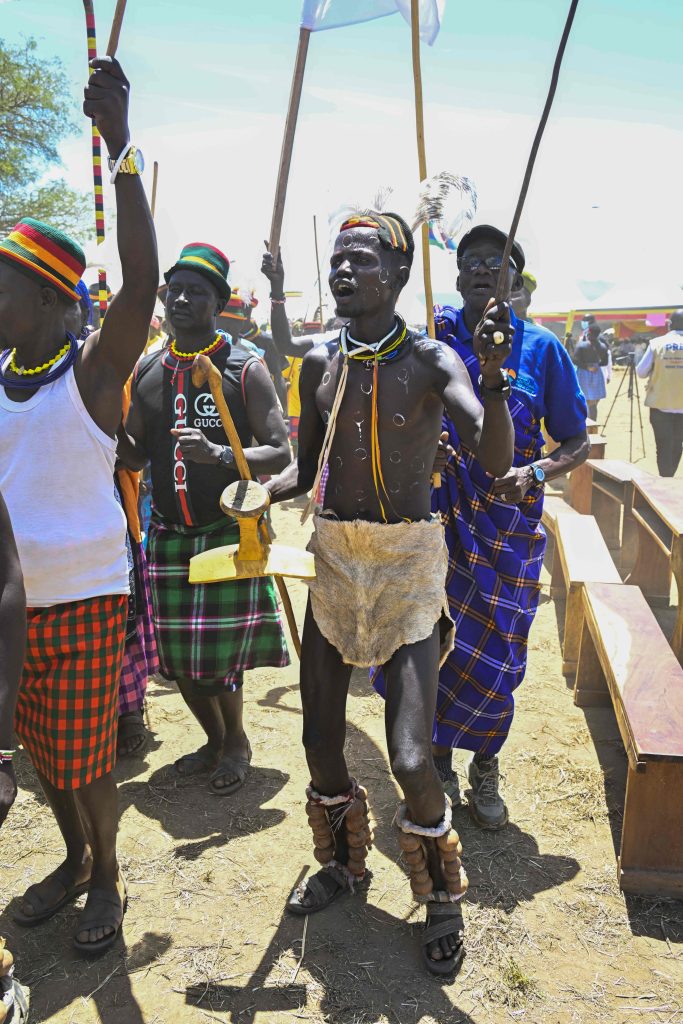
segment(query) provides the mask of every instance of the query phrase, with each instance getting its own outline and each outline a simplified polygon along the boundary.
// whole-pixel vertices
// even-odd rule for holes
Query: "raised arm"
[[[299,383],[301,403],[301,414],[299,426],[298,457],[278,476],[266,483],[272,502],[287,500],[308,492],[314,484],[319,458],[325,435],[325,425],[319,413],[315,399],[315,393],[327,363],[327,354],[325,349],[318,349],[306,356],[303,363]]]
[[[13,722],[18,690],[24,660],[26,633],[26,605],[23,578],[9,515],[3,499],[0,494],[0,750],[13,750]],[[0,764],[0,826],[3,823],[16,796],[17,789],[13,767],[11,762]]]
[[[153,314],[158,283],[158,264],[155,232],[141,177],[134,173],[118,173],[115,180],[118,249],[124,282],[112,302],[100,332],[86,341],[77,371],[77,378],[82,397],[95,422],[108,434],[113,435],[119,422],[121,389],[131,373],[148,339],[149,324]],[[118,62],[111,58],[97,58],[91,62],[92,74],[85,90],[84,113],[94,120],[112,158],[116,161],[130,141],[128,122],[129,85]]]
[[[283,355],[295,358],[301,358],[316,345],[320,343],[320,337],[292,337],[285,306],[284,278],[285,274],[280,249],[276,262],[271,253],[267,251],[268,245],[266,241],[266,251],[263,256],[261,270],[270,283],[270,295],[272,300],[271,315],[271,331],[273,340],[277,348]]]
[[[512,334],[508,303],[502,303],[498,306],[490,305],[476,329],[473,342],[473,350],[479,361],[481,372],[481,403],[477,398],[473,390],[468,372],[459,356],[446,346],[439,344],[436,353],[440,394],[447,413],[465,444],[473,451],[484,470],[497,477],[504,475],[512,465],[514,454],[514,430],[506,398],[510,391],[501,367],[510,354]],[[493,338],[499,332],[505,340],[500,344],[495,344]]]
[[[135,471],[141,471],[149,463],[149,457],[146,450],[145,442],[144,419],[141,411],[139,398],[137,394],[136,382],[134,377],[131,386],[130,402],[125,422],[120,424],[117,430],[117,456],[128,469]]]

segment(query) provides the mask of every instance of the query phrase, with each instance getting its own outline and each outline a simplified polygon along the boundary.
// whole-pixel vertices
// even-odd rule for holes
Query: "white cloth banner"
[[[411,0],[303,0],[301,27],[314,31],[330,29],[368,21],[400,12],[410,26],[411,20]],[[420,28],[421,39],[430,45],[434,44],[440,29],[446,0],[419,0]]]

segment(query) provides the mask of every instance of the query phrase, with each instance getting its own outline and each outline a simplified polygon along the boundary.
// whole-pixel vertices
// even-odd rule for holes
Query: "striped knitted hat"
[[[186,245],[182,250],[177,262],[163,275],[167,285],[176,270],[187,269],[200,274],[210,281],[219,292],[222,298],[228,300],[232,292],[227,282],[227,278],[230,264],[228,258],[218,249],[206,243],[194,242]]]
[[[258,305],[258,301],[250,290],[245,290],[244,295],[241,295],[239,285],[232,289],[230,298],[221,315],[222,317],[245,322],[251,318],[251,311]]]
[[[0,242],[0,259],[23,270],[40,279],[42,283],[51,285],[74,301],[79,299],[76,287],[85,269],[85,256],[80,247],[63,232],[31,218],[25,218],[16,225],[8,236]]]

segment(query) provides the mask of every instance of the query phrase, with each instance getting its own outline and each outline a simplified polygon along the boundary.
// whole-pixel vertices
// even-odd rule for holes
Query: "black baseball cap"
[[[504,248],[508,237],[506,233],[492,225],[481,224],[475,226],[462,237],[458,244],[456,255],[459,261],[469,247],[476,242],[486,239],[499,243],[502,249]],[[521,274],[525,265],[525,256],[522,248],[516,240],[512,244],[511,257],[517,269]]]

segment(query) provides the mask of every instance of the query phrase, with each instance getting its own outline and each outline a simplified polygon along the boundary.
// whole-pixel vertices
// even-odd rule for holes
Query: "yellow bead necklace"
[[[172,355],[177,359],[193,359],[198,355],[209,355],[223,340],[223,336],[217,332],[215,339],[209,345],[202,349],[188,353],[184,353],[177,350],[176,346],[175,339],[171,342],[170,349]]]
[[[69,351],[71,343],[68,338],[61,350],[51,359],[43,364],[36,367],[27,369],[23,367],[17,366],[15,359],[17,350],[14,348],[11,353],[9,366],[12,372],[20,376],[27,376],[39,374],[49,369],[57,363]]]

